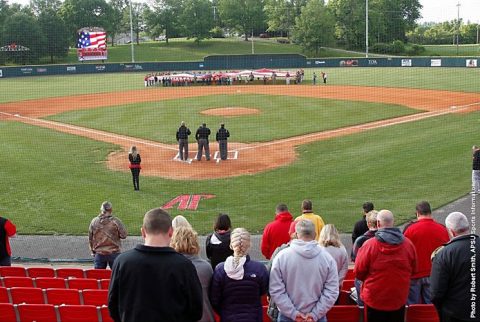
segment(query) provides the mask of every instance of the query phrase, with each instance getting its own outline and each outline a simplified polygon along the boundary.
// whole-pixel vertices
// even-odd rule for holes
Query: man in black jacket
[[[452,239],[445,245],[441,249],[434,252],[435,256],[433,260],[430,282],[431,299],[437,310],[440,317],[441,322],[472,321],[480,321],[480,287],[476,276],[480,276],[477,272],[480,268],[480,240],[478,236],[470,233],[469,221],[463,213],[457,212],[453,212],[447,216],[445,223],[449,234]]]
[[[211,160],[210,159],[209,142],[209,136],[211,133],[210,129],[206,126],[206,123],[203,123],[197,130],[195,137],[197,141],[198,145],[197,160],[201,161],[203,150],[205,150],[205,156],[207,161]]]
[[[201,319],[203,305],[202,288],[194,266],[188,259],[169,246],[173,231],[169,214],[160,207],[149,211],[145,214],[141,230],[142,236],[145,241],[144,245],[138,245],[133,249],[118,256],[114,264],[108,296],[108,306],[110,314],[115,322],[158,322],[162,321],[177,322],[184,322],[197,321]]]
[[[366,215],[368,213],[373,210],[374,210],[374,206],[372,202],[365,202],[362,207],[363,208],[362,219],[361,219],[355,223],[352,234],[352,245],[354,244],[356,239],[361,236],[369,230],[369,228],[367,224]]]
[[[226,160],[228,156],[228,152],[227,141],[230,135],[229,131],[226,129],[224,123],[221,123],[221,128],[217,131],[216,136],[216,140],[219,144],[219,146],[220,156],[221,160]]]
[[[182,121],[180,126],[176,133],[176,138],[179,144],[179,159],[183,161],[187,161],[188,159],[188,137],[191,133],[190,129],[186,126],[184,121]]]

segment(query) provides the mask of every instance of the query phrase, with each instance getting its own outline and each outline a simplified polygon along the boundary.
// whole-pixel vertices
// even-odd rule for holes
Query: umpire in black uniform
[[[201,126],[197,129],[195,137],[197,141],[198,145],[197,160],[201,161],[203,149],[205,152],[205,156],[207,161],[210,161],[209,140],[209,135],[211,134],[211,130],[206,126],[206,123],[203,123],[202,126]]]
[[[191,133],[191,131],[186,126],[184,121],[182,121],[180,126],[176,133],[176,138],[179,144],[179,156],[180,160],[185,161],[189,160],[188,159],[188,137]]]
[[[222,160],[226,160],[228,155],[227,154],[228,150],[227,145],[227,140],[230,135],[229,131],[224,127],[224,123],[221,123],[221,128],[217,131],[216,136],[216,140],[219,144],[219,146],[220,156]]]

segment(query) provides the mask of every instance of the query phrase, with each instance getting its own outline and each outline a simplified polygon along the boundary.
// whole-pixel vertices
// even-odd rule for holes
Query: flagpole
[[[131,62],[133,63],[135,62],[134,53],[133,33],[133,25],[132,8],[132,0],[129,1],[130,5],[130,14],[129,12],[130,18],[130,34],[131,52]]]

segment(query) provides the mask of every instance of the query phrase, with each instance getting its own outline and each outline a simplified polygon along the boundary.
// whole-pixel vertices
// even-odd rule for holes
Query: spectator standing
[[[409,296],[407,304],[431,304],[430,287],[430,282],[429,278],[431,271],[431,255],[436,249],[449,241],[447,229],[442,225],[434,221],[432,217],[430,203],[423,201],[416,204],[416,212],[417,220],[410,223],[404,229],[403,234],[412,242],[416,249],[418,264],[417,272],[412,277]]]
[[[339,284],[339,290],[340,290],[346,275],[348,271],[349,257],[346,249],[341,242],[339,234],[335,226],[331,224],[325,225],[320,233],[320,237],[318,241],[319,245],[325,249],[332,257],[335,260],[337,268]]]
[[[269,291],[272,299],[279,309],[279,314],[278,322],[301,321],[308,321],[321,322],[326,321],[326,314],[334,304],[339,294],[338,274],[336,264],[332,257],[316,242],[315,228],[312,222],[308,220],[299,220],[295,228],[298,239],[292,240],[289,247],[279,252],[273,261],[270,278]]]
[[[363,211],[362,214],[362,219],[359,220],[355,223],[352,234],[352,244],[354,244],[357,238],[367,232],[369,229],[368,224],[367,226],[366,214],[373,210],[374,210],[374,206],[372,202],[365,202],[362,206]]]
[[[368,239],[375,237],[375,233],[377,232],[377,217],[378,211],[372,210],[366,214],[367,223],[369,230],[362,235],[358,237],[353,245],[352,249],[351,258],[353,262],[355,262],[358,251]],[[355,278],[354,285],[355,283],[355,287],[357,294],[357,304],[362,307],[365,306],[361,297],[361,289],[362,283],[359,279]]]
[[[141,157],[137,150],[136,146],[131,146],[129,153],[129,160],[130,164],[129,167],[131,171],[132,175],[133,182],[134,188],[135,191],[139,191],[139,178],[141,167]]]
[[[161,208],[149,210],[144,216],[141,234],[145,241],[144,245],[138,245],[133,249],[121,254],[117,259],[113,268],[108,298],[108,306],[110,314],[114,321],[142,322],[146,321],[153,322],[167,321],[172,322],[183,322],[198,321],[202,316],[203,303],[202,298],[202,288],[193,263],[169,246],[173,231],[169,214]]]
[[[302,219],[307,219],[313,222],[315,226],[315,232],[317,240],[319,239],[321,230],[322,230],[325,225],[323,220],[322,217],[313,213],[312,201],[307,199],[302,202],[302,215],[301,215],[294,219],[297,220],[295,221]]]
[[[248,253],[251,244],[250,235],[244,228],[237,228],[232,231],[231,238],[231,247],[234,252],[233,256],[228,257],[226,261],[217,265],[214,272],[210,294],[211,303],[214,308],[220,315],[220,321],[225,322],[263,322],[263,316],[261,298],[268,291],[268,273],[265,267],[262,263],[250,260]]]
[[[176,133],[176,138],[179,144],[179,156],[180,160],[185,161],[189,160],[188,159],[188,137],[191,133],[190,129],[186,126],[184,121],[182,121],[180,126]]]
[[[181,215],[176,215],[172,220],[172,229],[174,230],[180,227],[185,227],[192,228],[191,224],[188,221],[185,217]]]
[[[356,260],[354,270],[356,277],[363,282],[362,289],[362,298],[365,305],[369,322],[404,322],[405,306],[408,296],[411,277],[415,274],[417,263],[415,248],[409,239],[405,238],[399,229],[394,226],[394,217],[392,212],[388,210],[381,210],[377,216],[377,222],[378,230],[373,238],[367,240],[359,250]]]
[[[472,157],[473,161],[472,170],[472,192],[478,194],[480,191],[480,148],[477,146],[473,146],[472,151],[473,156]]]
[[[197,129],[195,137],[197,141],[198,145],[197,160],[201,161],[203,150],[205,153],[205,157],[207,161],[210,161],[209,139],[209,137],[210,133],[211,135],[211,131],[206,125],[204,122],[201,126]]]
[[[274,221],[267,224],[263,232],[261,243],[261,251],[266,259],[270,259],[275,249],[283,244],[288,243],[290,239],[289,231],[290,225],[293,220],[293,217],[288,210],[288,206],[284,204],[280,204],[276,206],[276,211]]]
[[[198,235],[191,227],[187,227],[180,227],[174,230],[170,244],[177,252],[183,255],[192,262],[195,267],[199,279],[202,286],[203,302],[203,314],[199,322],[214,322],[214,314],[208,297],[210,285],[212,279],[213,271],[209,263],[198,256],[200,249],[198,241]]]
[[[441,322],[480,321],[480,316],[478,309],[480,306],[480,293],[477,281],[478,269],[480,266],[480,241],[479,236],[470,233],[470,227],[468,219],[463,213],[457,212],[453,212],[448,215],[445,221],[446,226],[449,234],[452,239],[441,249],[434,255],[430,279],[431,285],[431,299],[438,312]]]
[[[121,247],[121,239],[125,239],[127,236],[127,232],[121,220],[116,217],[112,214],[113,211],[111,202],[106,201],[102,203],[100,210],[100,214],[94,218],[92,220],[89,227],[89,243],[90,249],[94,257],[94,268],[99,269],[104,269],[108,266],[112,268],[115,260],[120,253]]]
[[[9,240],[11,238],[15,238],[17,230],[15,225],[8,219],[0,216],[0,266],[11,266],[11,248]]]
[[[230,247],[231,235],[231,221],[228,215],[222,213],[218,215],[214,224],[214,232],[206,237],[206,255],[210,262],[213,270],[220,262],[224,262],[228,257],[233,255],[233,251]]]
[[[225,128],[225,124],[221,122],[220,129],[217,131],[216,136],[216,141],[218,142],[220,155],[221,160],[227,160],[228,155],[228,151],[227,140],[230,136],[230,135],[229,131]]]

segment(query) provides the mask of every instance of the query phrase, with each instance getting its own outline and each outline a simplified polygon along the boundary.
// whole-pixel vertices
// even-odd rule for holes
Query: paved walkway
[[[11,240],[12,251],[14,256],[14,263],[25,262],[47,263],[52,262],[56,263],[67,262],[83,262],[88,263],[92,261],[88,247],[88,236],[46,236],[20,235],[16,238]],[[433,215],[438,222],[443,223],[446,217],[450,212],[459,211],[470,217],[472,205],[472,196],[469,194],[434,211]],[[260,245],[261,235],[254,235],[252,241],[252,246],[250,252],[251,259],[260,260],[265,260],[260,251]],[[123,243],[123,250],[127,250],[132,248],[137,244],[142,242],[141,236],[133,236],[128,238]],[[352,246],[350,234],[342,234],[342,240],[349,253]],[[200,236],[200,243],[202,250],[201,256],[205,259],[205,254],[203,245],[205,245],[205,236]]]

